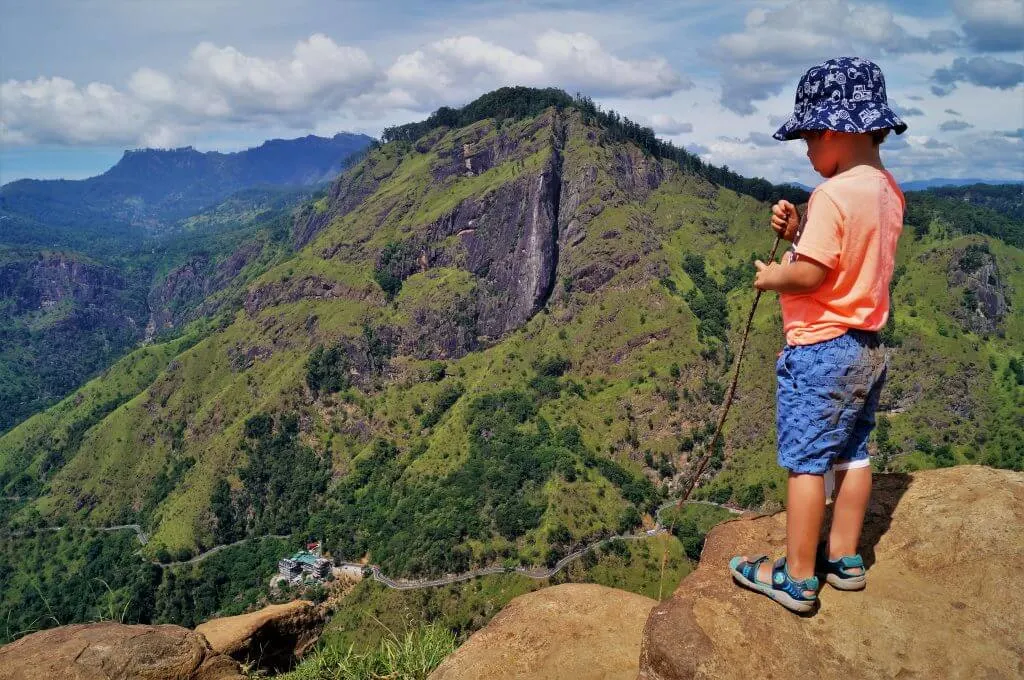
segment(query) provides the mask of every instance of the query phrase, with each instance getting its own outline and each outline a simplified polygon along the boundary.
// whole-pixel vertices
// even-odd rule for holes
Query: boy
[[[778,463],[789,471],[787,513],[787,554],[771,565],[766,556],[732,558],[729,569],[738,584],[767,595],[792,611],[808,612],[817,604],[818,573],[825,573],[827,582],[840,590],[860,590],[866,583],[865,567],[857,548],[871,489],[871,472],[866,446],[886,371],[886,357],[877,332],[885,326],[889,311],[889,288],[904,211],[904,195],[879,158],[879,145],[891,129],[900,135],[908,126],[887,106],[884,79],[877,64],[858,58],[837,58],[809,69],[798,85],[793,116],[773,135],[781,141],[803,138],[811,164],[826,180],[812,193],[803,227],[797,209],[784,199],[772,207],[772,229],[794,245],[779,264],[757,262],[756,288],[779,292],[787,343],[777,362]],[[816,566],[816,552],[825,509],[824,473],[835,469],[837,492],[826,554],[820,555]]]

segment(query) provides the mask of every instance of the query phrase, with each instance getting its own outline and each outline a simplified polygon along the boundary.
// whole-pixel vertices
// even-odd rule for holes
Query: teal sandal
[[[863,558],[859,554],[844,556],[836,560],[829,559],[827,550],[822,546],[816,565],[816,572],[825,575],[825,581],[835,588],[844,591],[857,591],[866,588],[866,570]],[[853,570],[859,569],[859,573]]]
[[[767,555],[760,555],[746,561],[738,555],[730,560],[729,568],[734,580],[740,585],[769,597],[791,611],[798,613],[810,612],[816,605],[818,601],[817,593],[819,588],[819,582],[816,576],[801,580],[795,580],[789,574],[785,557],[779,558],[772,567],[772,583],[761,582],[756,576],[760,564],[768,559]],[[807,596],[804,591],[812,591],[813,595]]]

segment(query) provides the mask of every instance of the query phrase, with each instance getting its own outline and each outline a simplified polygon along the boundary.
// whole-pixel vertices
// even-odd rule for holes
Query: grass
[[[436,625],[427,625],[400,636],[389,630],[376,648],[362,653],[356,652],[352,646],[345,648],[331,644],[321,645],[293,671],[278,677],[287,680],[424,680],[455,649],[456,638],[452,632]]]

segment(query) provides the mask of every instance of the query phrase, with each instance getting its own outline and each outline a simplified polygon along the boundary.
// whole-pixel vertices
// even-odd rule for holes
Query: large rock
[[[1024,473],[969,466],[904,475],[878,475],[866,523],[863,554],[870,570],[866,591],[845,594],[825,586],[817,614],[805,617],[793,615],[765,597],[733,585],[725,564],[733,554],[783,553],[786,514],[731,521],[714,528],[707,540],[699,568],[681,583],[673,597],[654,608],[644,628],[640,680],[660,680],[748,678],[1024,678],[1024,637],[1021,633],[1024,594],[1018,578],[1024,550]]]
[[[258,611],[236,616],[216,618],[197,626],[196,631],[205,637],[215,652],[226,654],[240,661],[257,661],[262,669],[283,670],[291,667],[295,659],[302,656],[318,640],[325,618],[319,607],[308,601],[298,600],[282,604],[268,606]]]
[[[214,652],[202,635],[182,627],[171,625],[127,625],[110,622],[70,625],[37,632],[0,648],[0,680],[245,680],[238,663],[227,656]]]
[[[632,593],[593,584],[566,584],[543,589],[515,598],[484,628],[477,632],[430,676],[431,680],[511,679],[534,680],[635,679],[642,626],[655,601]]]

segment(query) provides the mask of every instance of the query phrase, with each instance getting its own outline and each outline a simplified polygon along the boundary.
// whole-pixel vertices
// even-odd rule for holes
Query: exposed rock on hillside
[[[733,554],[782,553],[785,535],[785,513],[722,524],[709,534],[698,569],[681,583],[672,598],[654,608],[644,629],[640,680],[661,680],[747,678],[1016,678],[1024,674],[1024,644],[1019,625],[1024,595],[1015,582],[1024,548],[1024,473],[967,466],[905,475],[879,475],[865,527],[865,559],[869,567],[869,584],[863,593],[843,593],[825,586],[818,614],[801,619],[764,597],[733,585],[725,564]]]
[[[290,668],[294,659],[301,656],[317,641],[324,622],[323,612],[311,602],[299,600],[277,605],[270,605],[258,611],[236,616],[216,618],[199,625],[195,630],[207,639],[214,652],[226,654],[239,661],[257,661],[261,668],[275,670]]]
[[[955,254],[950,263],[948,275],[951,286],[963,286],[963,305],[957,309],[957,316],[967,331],[983,334],[995,332],[1006,316],[1009,310],[1006,292],[994,258],[985,246],[971,245]]]
[[[565,584],[536,591],[514,599],[483,629],[477,632],[430,676],[432,680],[459,680],[513,678],[521,680],[574,679],[632,680],[636,675],[642,622],[656,601],[628,592],[592,584]]]
[[[179,626],[167,625],[126,625],[110,622],[66,626],[38,632],[0,648],[0,680],[244,680],[238,663],[226,656],[213,651],[202,635]]]

